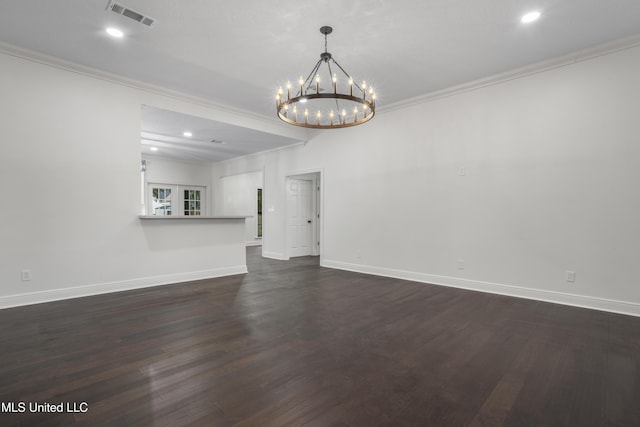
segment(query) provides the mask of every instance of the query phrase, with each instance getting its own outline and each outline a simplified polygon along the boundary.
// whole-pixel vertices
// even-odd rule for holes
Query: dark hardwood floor
[[[319,267],[317,257],[303,257],[286,262],[262,259],[256,246],[248,249],[249,274],[16,308],[0,310],[0,402],[27,405],[25,413],[0,413],[0,426],[55,426],[59,425],[160,426],[481,426],[640,426],[640,318],[334,270]],[[88,412],[30,413],[28,404],[88,403]]]

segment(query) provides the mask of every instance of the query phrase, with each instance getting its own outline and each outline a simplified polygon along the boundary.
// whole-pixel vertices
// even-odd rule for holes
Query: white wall
[[[293,148],[278,150],[219,163],[213,165],[213,173],[214,179],[212,189],[214,196],[214,206],[216,202],[216,194],[224,194],[223,184],[226,176],[241,175],[250,171],[263,170],[263,227],[262,250],[263,256],[279,259],[286,259],[286,249],[285,228],[286,224],[285,211],[286,200],[284,192],[286,176],[307,172],[298,168],[298,164],[302,165],[310,160],[304,155],[298,156],[301,151],[306,152],[301,145],[297,145]],[[224,206],[222,212],[227,212]],[[288,171],[295,171],[293,174]]]
[[[146,178],[148,182],[161,183],[171,183],[181,185],[187,185],[210,186],[212,178],[211,168],[209,163],[198,163],[168,159],[147,155],[142,155],[142,159],[146,160],[147,164],[146,173]]]
[[[235,175],[219,177],[220,183],[217,187],[220,191],[215,195],[216,205],[216,214],[225,215],[250,215],[251,217],[246,219],[245,236],[245,242],[248,244],[261,244],[261,239],[257,238],[257,189],[263,187],[263,171],[252,172]]]
[[[3,202],[0,214],[0,307],[185,280],[237,273],[246,271],[245,250],[242,240],[244,225],[221,222],[161,223],[142,222],[138,217],[140,211],[140,109],[143,104],[295,137],[288,128],[217,108],[199,101],[118,83],[20,57],[21,53],[0,53],[0,130],[2,149],[0,157],[0,179],[3,184]],[[21,270],[31,270],[32,281],[21,282]]]
[[[277,257],[284,255],[284,176],[322,168],[324,185],[322,265],[597,308],[640,315],[640,294],[635,266],[640,256],[640,167],[640,122],[637,117],[640,94],[640,48],[637,47],[382,114],[361,127],[319,133],[304,146],[216,164],[213,175],[218,176],[265,168],[265,254]],[[576,283],[565,282],[565,271],[576,271]],[[464,259],[464,270],[458,269],[458,259]],[[465,176],[459,176],[460,167],[465,167]]]
[[[321,238],[322,265],[640,314],[640,293],[634,268],[640,253],[639,198],[640,122],[637,117],[640,94],[640,48],[636,47],[530,76],[385,113],[361,127],[319,133],[306,145],[217,164],[213,168],[213,193],[222,185],[219,177],[264,170],[265,256],[285,257],[285,176],[322,170],[324,234]],[[244,264],[244,246],[215,245],[211,239],[226,241],[237,227],[194,225],[187,229],[169,228],[164,237],[157,224],[140,222],[139,150],[140,108],[142,104],[282,134],[292,132],[273,124],[187,99],[123,85],[0,53],[0,133],[2,140],[0,175],[5,188],[0,220],[0,306],[237,272]],[[33,272],[33,281],[20,282],[20,272],[27,269]],[[576,271],[576,283],[565,282],[565,270]],[[456,269],[459,258],[465,259],[465,270]],[[465,166],[466,176],[458,176],[459,166]]]

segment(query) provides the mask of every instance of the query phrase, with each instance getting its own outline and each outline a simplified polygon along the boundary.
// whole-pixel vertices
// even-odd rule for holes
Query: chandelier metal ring
[[[299,88],[292,96],[292,89],[290,81],[286,86],[286,98],[282,87],[277,91],[276,99],[277,115],[282,121],[297,126],[319,129],[343,128],[359,125],[369,121],[375,116],[376,95],[372,87],[367,88],[366,81],[360,85],[335,60],[327,50],[327,35],[331,33],[333,29],[328,26],[322,26],[319,31],[325,36],[325,51],[320,55],[320,59],[315,65],[306,79],[299,78]],[[328,72],[327,79],[332,85],[333,91],[326,92],[320,85],[321,81],[320,71],[322,64],[326,64]],[[341,93],[338,88],[343,89],[346,83],[338,81],[337,74],[330,69],[332,63],[343,73],[348,83],[348,93]],[[315,81],[315,91],[312,87]]]

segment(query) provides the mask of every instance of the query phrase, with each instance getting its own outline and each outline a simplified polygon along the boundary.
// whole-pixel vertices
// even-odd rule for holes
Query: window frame
[[[198,216],[204,216],[208,215],[208,207],[207,203],[208,195],[208,187],[203,185],[190,185],[172,184],[160,182],[148,182],[146,188],[147,195],[146,199],[145,208],[147,215],[154,216],[170,216],[175,217]],[[155,201],[154,194],[154,189],[161,189],[165,190],[165,195],[167,189],[171,189],[171,202],[170,209],[165,211],[172,212],[168,215],[157,215],[154,208]],[[196,199],[194,193],[194,200],[185,199],[184,191],[189,191],[200,192],[200,200]],[[193,201],[194,209],[186,209],[190,213],[185,214],[185,202],[190,208]],[[199,202],[200,207],[198,211],[196,202]]]

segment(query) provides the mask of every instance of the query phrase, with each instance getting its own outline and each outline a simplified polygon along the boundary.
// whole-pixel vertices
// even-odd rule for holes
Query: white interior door
[[[287,206],[288,248],[289,256],[293,257],[311,255],[312,231],[313,218],[312,217],[312,181],[308,180],[289,178],[287,181]]]

